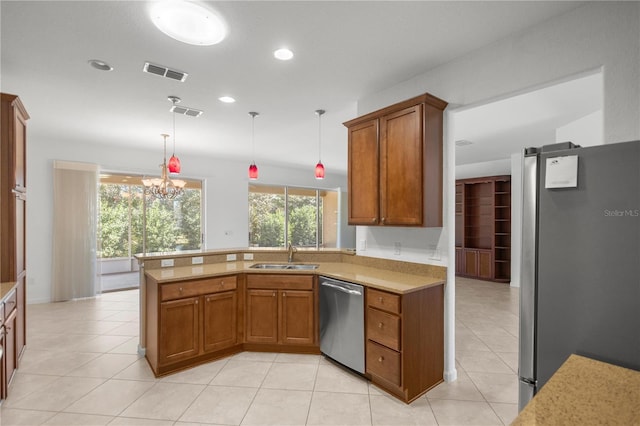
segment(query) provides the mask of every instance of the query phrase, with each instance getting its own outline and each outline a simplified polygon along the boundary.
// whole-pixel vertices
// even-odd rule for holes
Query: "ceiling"
[[[510,154],[521,152],[524,147],[538,147],[556,142],[556,129],[602,109],[603,105],[603,85],[602,74],[598,72],[528,92],[474,107],[464,108],[455,114],[453,140],[471,142],[471,145],[456,146],[456,164],[461,165],[509,158]]]
[[[95,144],[162,150],[161,133],[172,133],[169,94],[181,97],[181,105],[205,111],[201,117],[176,116],[176,153],[238,160],[250,162],[252,154],[250,110],[260,112],[255,122],[255,158],[258,165],[271,164],[312,167],[318,158],[318,121],[315,109],[327,110],[322,119],[322,159],[328,171],[346,172],[346,131],[341,123],[356,116],[356,102],[360,98],[392,86],[470,52],[579,6],[579,2],[482,2],[284,1],[277,2],[257,1],[202,2],[223,16],[230,30],[227,38],[217,46],[192,46],[173,40],[156,29],[148,16],[149,1],[1,1],[1,91],[20,95],[30,115],[30,139]],[[186,82],[178,82],[142,72],[145,60],[189,73]],[[284,45],[295,51],[295,58],[285,62],[274,59],[271,52]],[[104,73],[88,66],[90,58],[108,62],[115,69]],[[238,102],[229,105],[217,101],[221,95],[232,95]],[[147,160],[149,169],[156,168],[157,158]],[[189,168],[183,159],[183,172]]]

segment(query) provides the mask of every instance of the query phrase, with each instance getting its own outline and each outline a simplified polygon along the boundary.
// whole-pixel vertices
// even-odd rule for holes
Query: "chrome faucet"
[[[294,248],[290,242],[288,245],[288,263],[292,263],[293,261],[293,257],[295,252],[297,251],[295,247]]]

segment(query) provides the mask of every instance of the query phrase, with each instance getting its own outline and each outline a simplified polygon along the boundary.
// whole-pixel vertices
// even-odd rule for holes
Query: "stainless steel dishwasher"
[[[319,295],[320,299],[320,350],[325,355],[355,371],[364,374],[365,370],[364,335],[364,288],[360,285],[324,277],[320,277]]]

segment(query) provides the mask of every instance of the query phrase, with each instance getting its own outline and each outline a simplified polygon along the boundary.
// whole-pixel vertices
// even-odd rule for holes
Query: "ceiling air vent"
[[[185,81],[188,75],[187,73],[181,71],[169,69],[168,67],[150,63],[146,61],[142,72],[145,72],[157,75],[171,79],[183,82]]]
[[[174,106],[171,107],[170,111],[178,114],[185,115],[193,117],[198,117],[203,114],[203,111],[188,107],[174,105]]]

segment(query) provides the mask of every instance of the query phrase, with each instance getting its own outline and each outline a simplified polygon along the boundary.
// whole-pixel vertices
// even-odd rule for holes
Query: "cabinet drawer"
[[[367,305],[373,307],[389,312],[400,314],[400,296],[386,292],[376,290],[372,289],[367,289]]]
[[[254,289],[280,289],[303,290],[313,290],[313,275],[299,275],[277,274],[251,274],[247,276],[247,288]]]
[[[372,308],[367,308],[367,338],[375,341],[379,343],[395,350],[400,350],[400,319],[398,316],[377,310]]]
[[[399,353],[388,348],[367,340],[366,369],[368,374],[369,373],[380,377],[398,386],[401,386],[400,367],[401,361]]]
[[[16,307],[17,305],[17,294],[15,290],[15,288],[9,295],[5,297],[4,302],[4,320],[6,321],[7,319]]]
[[[237,281],[235,276],[228,276],[224,277],[212,278],[207,279],[187,281],[162,285],[162,296],[161,300],[164,301],[207,294],[236,289]]]

